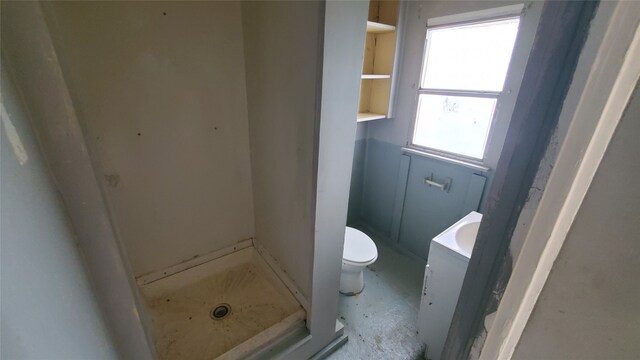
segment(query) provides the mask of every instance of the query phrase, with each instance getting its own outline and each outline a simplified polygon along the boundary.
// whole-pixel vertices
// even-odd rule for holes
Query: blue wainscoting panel
[[[411,157],[407,155],[401,155],[400,163],[400,167],[397,179],[395,196],[395,200],[392,220],[390,237],[393,242],[398,242],[403,211],[408,177]]]
[[[351,182],[349,196],[349,200],[347,220],[347,224],[353,224],[361,221],[362,217],[363,180],[364,175],[366,148],[366,139],[360,139],[355,142],[354,156],[353,161]]]
[[[478,211],[487,178],[484,176],[476,174],[472,174],[467,191],[467,195],[463,204],[462,211],[459,215],[460,218],[464,217],[467,214],[472,211]]]
[[[362,207],[363,220],[367,223],[388,236],[390,235],[400,163],[402,153],[401,146],[369,138],[366,147],[366,160],[365,160]]]
[[[417,155],[411,155],[411,164],[407,184],[399,238],[399,244],[408,250],[426,259],[431,239],[461,218],[462,214],[475,202],[475,208],[477,209],[484,187],[484,181],[480,181],[484,176],[478,177],[476,170]],[[435,182],[445,182],[448,177],[452,180],[447,192],[426,184],[425,179],[432,176]]]
[[[402,247],[426,259],[431,239],[472,210],[478,210],[484,190],[491,178],[491,172],[486,173],[462,166],[418,155],[403,153],[401,146],[369,138],[356,142],[348,218],[349,222],[363,221],[387,236]],[[426,185],[424,180],[433,174],[435,181],[442,182],[451,177],[452,182],[448,192]]]

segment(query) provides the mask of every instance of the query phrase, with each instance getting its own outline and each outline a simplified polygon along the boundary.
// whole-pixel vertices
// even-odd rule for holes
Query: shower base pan
[[[306,313],[288,289],[269,267],[253,247],[248,247],[230,254],[141,286],[151,318],[156,351],[160,359],[242,359],[267,346],[289,332],[303,327]]]

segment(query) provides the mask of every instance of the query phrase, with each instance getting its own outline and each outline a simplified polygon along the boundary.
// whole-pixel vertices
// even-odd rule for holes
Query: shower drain
[[[231,311],[231,308],[229,304],[223,303],[217,305],[213,307],[210,313],[210,317],[215,320],[218,320],[223,319],[229,315]]]

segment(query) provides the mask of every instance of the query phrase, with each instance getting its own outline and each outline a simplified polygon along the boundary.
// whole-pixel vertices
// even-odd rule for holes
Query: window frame
[[[415,97],[413,123],[411,127],[410,139],[407,143],[409,148],[428,154],[432,154],[438,157],[469,163],[474,165],[487,166],[486,159],[496,124],[496,120],[499,110],[501,102],[501,96],[505,91],[505,85],[507,84],[514,54],[516,49],[523,15],[522,8],[520,11],[509,13],[472,19],[462,19],[455,21],[438,23],[431,25],[427,22],[422,55],[416,93]],[[426,62],[427,56],[430,46],[429,35],[429,31],[433,30],[466,26],[506,20],[519,19],[518,30],[513,47],[502,90],[498,91],[472,90],[458,90],[427,88],[422,88],[422,81],[426,71]],[[477,158],[413,143],[418,125],[418,119],[419,101],[420,95],[436,95],[470,97],[474,97],[495,99],[496,103],[487,132],[482,158]]]

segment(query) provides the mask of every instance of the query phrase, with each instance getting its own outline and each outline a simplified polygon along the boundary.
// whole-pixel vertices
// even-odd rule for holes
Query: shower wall
[[[135,277],[229,246],[254,235],[254,225],[244,60],[240,2],[47,2],[42,5],[72,98],[94,161],[96,175],[103,184],[104,192]]]
[[[315,201],[316,122],[319,110],[319,92],[318,85],[321,81],[321,63],[322,3],[314,1],[259,1],[242,3],[245,50],[253,188],[255,206],[256,238],[294,282],[306,298],[310,298],[313,260]]]

